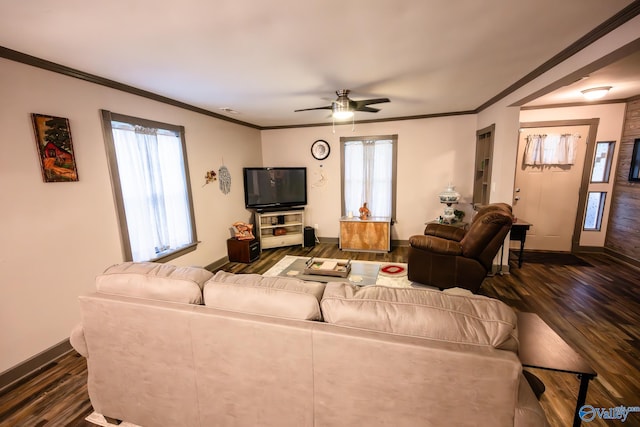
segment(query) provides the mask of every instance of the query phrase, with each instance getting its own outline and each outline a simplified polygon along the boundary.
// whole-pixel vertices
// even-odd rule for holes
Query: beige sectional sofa
[[[377,286],[356,287],[346,283],[325,284],[288,278],[241,275],[150,263],[125,263],[111,267],[96,278],[96,292],[80,297],[81,324],[72,331],[71,342],[75,349],[87,358],[89,395],[96,413],[143,426],[295,426],[545,426],[545,415],[522,374],[522,367],[518,358],[516,316],[508,306],[494,299],[422,289],[402,289]]]

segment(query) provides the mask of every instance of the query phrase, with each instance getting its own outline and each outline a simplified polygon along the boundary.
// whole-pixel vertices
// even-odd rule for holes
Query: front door
[[[515,190],[513,206],[514,217],[532,224],[526,239],[526,249],[535,250],[570,252],[572,248],[572,243],[580,194],[580,188],[587,149],[590,126],[586,125],[562,126],[531,128],[525,128],[520,132],[515,182]],[[525,162],[525,151],[527,144],[527,138],[531,135],[561,135],[570,134],[578,136],[575,154],[575,162],[571,165],[528,165],[531,159],[529,151],[527,162]]]

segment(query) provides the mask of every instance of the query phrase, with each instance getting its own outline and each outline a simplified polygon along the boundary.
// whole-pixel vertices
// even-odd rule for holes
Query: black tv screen
[[[261,209],[301,206],[307,204],[306,167],[268,167],[266,168],[243,168],[245,197],[245,204],[246,208]]]

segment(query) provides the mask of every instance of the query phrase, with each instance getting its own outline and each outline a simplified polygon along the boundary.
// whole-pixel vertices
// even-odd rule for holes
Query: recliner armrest
[[[462,248],[459,242],[454,241],[443,238],[432,236],[425,236],[418,235],[410,237],[409,242],[411,247],[424,250],[444,255],[452,255],[456,256],[462,254]]]
[[[459,242],[465,236],[466,230],[460,227],[455,227],[450,225],[437,223],[428,223],[424,231],[425,235],[438,237]]]

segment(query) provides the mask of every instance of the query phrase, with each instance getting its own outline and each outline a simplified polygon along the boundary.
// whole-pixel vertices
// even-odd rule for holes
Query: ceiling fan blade
[[[379,111],[380,111],[380,109],[371,107],[363,106],[359,108],[356,108],[356,111],[365,112],[370,112],[375,113]]]
[[[375,99],[370,99],[366,100],[354,101],[358,107],[355,108],[359,108],[368,105],[373,104],[390,102],[390,98],[379,98]]]
[[[323,110],[325,109],[332,110],[332,105],[328,105],[330,106],[318,107],[313,108],[299,109],[293,111],[295,112],[307,111],[314,110]]]

